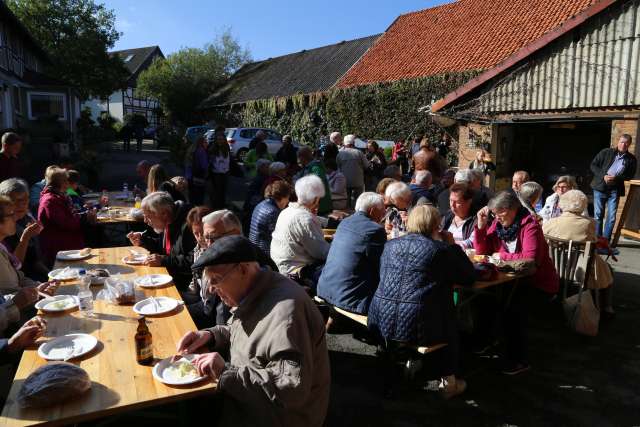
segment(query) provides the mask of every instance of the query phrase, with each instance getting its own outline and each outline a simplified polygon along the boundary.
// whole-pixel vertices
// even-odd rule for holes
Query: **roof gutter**
[[[432,105],[431,112],[436,112],[441,110],[460,98],[468,94],[485,83],[546,46],[563,35],[567,33],[619,0],[601,0],[563,23],[559,26],[536,40],[524,46],[499,64],[466,83],[433,104]]]

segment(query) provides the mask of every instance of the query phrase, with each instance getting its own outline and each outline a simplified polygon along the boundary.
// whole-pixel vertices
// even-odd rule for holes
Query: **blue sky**
[[[263,59],[383,32],[398,15],[449,2],[445,0],[362,0],[284,1],[235,0],[223,2],[219,0],[103,0],[107,7],[115,10],[117,18],[116,26],[123,35],[116,46],[117,50],[158,44],[166,55],[185,47],[200,47],[215,38],[225,26],[230,27],[233,35],[244,46],[250,50],[254,59]]]

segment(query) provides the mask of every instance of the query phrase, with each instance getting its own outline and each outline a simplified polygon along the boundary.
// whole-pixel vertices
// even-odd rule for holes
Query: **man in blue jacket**
[[[632,141],[632,137],[626,133],[619,138],[616,148],[606,148],[599,152],[591,163],[591,170],[594,175],[591,185],[594,195],[594,214],[596,221],[596,232],[598,236],[603,236],[610,241],[615,222],[619,198],[625,195],[625,189],[624,182],[631,179],[635,176],[637,164],[636,157],[628,151]],[[605,220],[605,205],[607,213]]]
[[[378,285],[379,277],[379,263],[386,239],[386,234],[384,228],[380,223],[385,215],[385,209],[383,197],[377,193],[365,192],[358,197],[355,208],[355,214],[343,220],[336,230],[327,259],[318,283],[317,292],[319,296],[332,305],[357,314],[367,314],[369,305]]]

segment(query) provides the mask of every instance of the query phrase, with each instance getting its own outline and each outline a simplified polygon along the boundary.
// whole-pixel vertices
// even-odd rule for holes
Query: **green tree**
[[[250,54],[247,49],[241,47],[231,34],[230,30],[226,29],[214,42],[206,45],[203,49],[195,48],[184,48],[170,55],[165,59],[157,58],[149,68],[141,73],[137,82],[137,90],[141,93],[159,100],[164,110],[173,121],[178,121],[189,125],[197,115],[197,106],[237,70],[250,60]]]
[[[97,4],[92,0],[8,0],[7,4],[52,58],[53,64],[47,67],[46,72],[76,87],[83,99],[91,97],[107,97],[116,89],[125,87],[128,73],[121,58],[108,56],[108,50],[112,48],[121,35],[115,28],[115,13],[101,4]]]

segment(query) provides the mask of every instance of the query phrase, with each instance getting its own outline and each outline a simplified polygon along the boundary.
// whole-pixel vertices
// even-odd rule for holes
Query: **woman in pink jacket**
[[[57,252],[62,250],[83,249],[84,241],[80,215],[74,213],[72,204],[66,192],[69,185],[68,174],[65,169],[55,168],[46,175],[46,186],[41,194],[38,211],[38,219],[43,227],[40,237],[41,249],[47,265],[51,266],[55,259]]]
[[[490,200],[489,204],[478,212],[474,246],[477,254],[484,255],[498,254],[501,260],[509,260],[530,259],[535,261],[537,272],[528,280],[523,280],[513,296],[511,302],[504,312],[504,325],[506,344],[506,365],[502,373],[513,375],[528,370],[526,333],[528,312],[527,308],[535,300],[549,301],[558,292],[559,278],[549,255],[549,251],[540,223],[522,205],[514,194],[505,191],[500,193]],[[490,220],[491,213],[495,216],[495,221]]]

